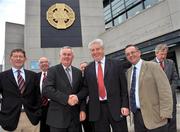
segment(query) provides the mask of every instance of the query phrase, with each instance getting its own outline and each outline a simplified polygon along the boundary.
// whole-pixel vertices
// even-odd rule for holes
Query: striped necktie
[[[21,71],[19,70],[17,70],[18,74],[18,77],[17,75],[19,89],[21,94],[24,92],[25,88],[25,82],[22,76],[21,75]]]

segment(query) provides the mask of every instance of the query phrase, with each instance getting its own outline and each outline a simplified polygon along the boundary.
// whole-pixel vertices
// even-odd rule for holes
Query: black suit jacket
[[[124,107],[128,108],[128,100],[127,83],[124,70],[123,69],[119,62],[120,61],[105,59],[104,81],[107,93],[107,99],[110,112],[114,120],[117,121],[121,120],[121,108]],[[98,88],[97,79],[96,75],[95,62],[92,62],[86,67],[84,75],[84,81],[83,90],[77,94],[79,99],[83,99],[85,96],[89,95],[89,120],[92,121],[96,121],[99,119],[100,113],[100,104],[98,92]]]
[[[58,128],[67,128],[72,120],[76,123],[78,124],[80,123],[79,118],[80,106],[79,104],[72,107],[73,106],[68,105],[68,99],[69,95],[78,93],[80,91],[82,84],[82,75],[80,70],[72,66],[72,72],[73,86],[71,87],[70,83],[62,65],[63,64],[59,64],[57,65],[52,67],[48,69],[47,77],[43,84],[43,95],[47,96],[50,100],[50,101],[47,118],[47,124],[50,126]],[[84,106],[80,109],[83,110]]]
[[[2,104],[0,114],[0,124],[5,130],[12,131],[16,129],[17,127],[21,111],[22,105],[24,106],[24,109],[31,123],[34,125],[38,124],[40,116],[41,116],[40,103],[40,95],[39,86],[37,82],[36,75],[37,74],[33,72],[28,70],[25,70],[25,90],[21,96],[19,89],[19,88],[15,80],[12,69],[0,73],[0,92],[2,95]]]
[[[38,72],[40,73],[37,73],[37,81],[40,89],[40,84],[41,76],[42,72]]]

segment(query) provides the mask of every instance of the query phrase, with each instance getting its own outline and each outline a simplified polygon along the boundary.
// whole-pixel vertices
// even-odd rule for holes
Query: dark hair
[[[18,52],[24,53],[23,54],[25,58],[26,56],[26,54],[24,50],[22,49],[13,49],[10,54],[10,57],[12,57],[13,53]]]
[[[139,49],[136,45],[132,44],[128,44],[125,48],[125,50],[130,47],[135,47],[138,51]]]

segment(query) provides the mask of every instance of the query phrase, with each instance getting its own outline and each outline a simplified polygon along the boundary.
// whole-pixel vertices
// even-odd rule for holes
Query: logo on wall
[[[49,7],[49,8],[46,13],[46,18],[49,23],[49,24],[57,29],[66,29],[68,28],[74,23],[75,19],[75,14],[73,10],[67,5],[63,3],[57,3],[53,5]]]

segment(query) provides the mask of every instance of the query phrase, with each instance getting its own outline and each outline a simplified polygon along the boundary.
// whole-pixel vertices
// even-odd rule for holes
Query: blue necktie
[[[136,104],[135,92],[136,82],[136,67],[134,67],[133,72],[131,85],[130,96],[130,107],[132,112],[135,113],[137,109]]]

